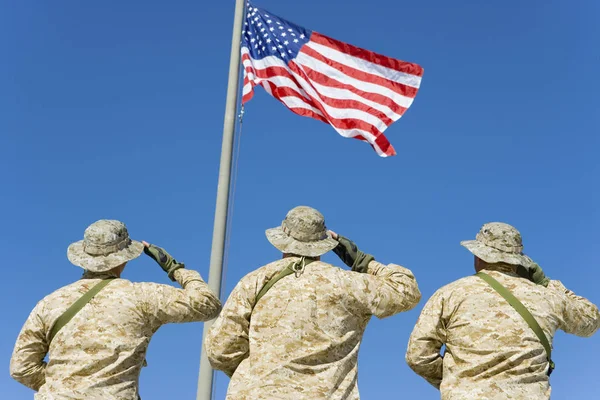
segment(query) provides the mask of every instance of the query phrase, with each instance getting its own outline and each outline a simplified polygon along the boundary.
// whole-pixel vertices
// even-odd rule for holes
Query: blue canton
[[[275,56],[287,63],[296,57],[302,46],[309,41],[312,31],[280,18],[271,14],[266,10],[255,7],[248,3],[243,31],[243,38],[242,45],[248,48],[252,59],[262,59],[269,56]]]

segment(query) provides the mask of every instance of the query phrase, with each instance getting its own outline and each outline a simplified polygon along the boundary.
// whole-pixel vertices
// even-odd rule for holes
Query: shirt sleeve
[[[249,354],[249,333],[250,319],[252,311],[252,306],[243,283],[241,280],[233,290],[224,307],[221,313],[209,330],[204,341],[205,350],[212,367],[223,372],[231,377],[239,365]]]
[[[376,261],[369,262],[367,273],[362,275],[364,279],[362,283],[365,287],[357,288],[352,292],[361,294],[363,302],[368,305],[370,314],[380,318],[385,318],[412,309],[419,303],[421,296],[416,280],[412,272],[408,269],[398,265],[393,264],[385,265]]]
[[[435,387],[439,389],[443,375],[443,358],[440,351],[446,339],[444,324],[442,318],[443,302],[443,298],[440,292],[436,292],[429,300],[424,307],[410,337],[406,354],[406,362],[413,371],[425,379]]]
[[[563,311],[562,320],[559,328],[567,333],[576,335],[582,337],[591,337],[600,327],[600,314],[597,306],[596,306],[584,297],[578,296],[568,289],[558,280],[551,280],[547,287],[560,293],[564,299],[565,303]]]
[[[11,359],[10,364],[10,374],[12,378],[24,385],[36,391],[38,391],[45,382],[46,363],[44,359],[48,351],[49,345],[46,334],[48,330],[43,321],[42,316],[43,302],[39,302],[36,306],[27,319],[17,339]]]
[[[181,285],[181,289],[167,285],[152,283],[141,283],[143,308],[157,330],[162,324],[205,321],[215,318],[221,309],[221,303],[216,295],[202,279],[198,272],[190,269],[178,269],[174,274],[175,280]]]

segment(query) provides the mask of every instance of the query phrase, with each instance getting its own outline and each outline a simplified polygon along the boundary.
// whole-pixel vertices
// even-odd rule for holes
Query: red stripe
[[[247,84],[251,84],[251,89],[249,93],[243,95],[242,100],[242,104],[244,104],[252,99],[254,94],[254,83],[250,81],[246,72],[245,70],[244,73],[244,77],[243,86],[244,88]]]
[[[340,63],[324,56],[313,49],[305,45],[302,48],[300,52],[317,60],[321,61],[334,68],[351,77],[365,82],[377,84],[387,88],[403,96],[413,98],[416,96],[419,89],[409,86],[387,79],[381,77],[381,76],[365,72],[361,70]]]
[[[344,99],[337,99],[326,96],[316,90],[319,94],[319,98],[321,102],[333,107],[341,109],[357,109],[368,113],[381,120],[387,126],[391,125],[394,121],[382,112],[356,100]],[[252,71],[258,78],[267,79],[279,76],[285,76],[291,80],[299,87],[301,86],[292,75],[285,69],[281,67],[271,67],[264,69],[258,70],[250,67],[246,67],[246,71]],[[312,72],[307,74],[305,70],[309,69],[304,66],[302,75],[313,81],[323,84],[326,77],[322,73],[320,77],[314,76],[321,79],[313,79]],[[406,110],[394,103],[391,109],[400,115]],[[294,94],[297,97],[302,98],[302,96],[299,92]],[[389,98],[378,95],[380,97],[390,102]],[[271,88],[276,87],[275,85],[270,85]],[[352,88],[350,85],[348,88]]]
[[[373,52],[345,43],[315,32],[313,32],[311,36],[311,41],[326,46],[357,58],[383,66],[397,71],[422,77],[423,73],[423,69],[420,65],[403,61],[389,57]]]

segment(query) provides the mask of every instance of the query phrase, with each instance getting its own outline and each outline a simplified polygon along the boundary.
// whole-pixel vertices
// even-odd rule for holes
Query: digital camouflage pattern
[[[173,275],[183,289],[155,283],[133,283],[124,279],[115,279],[101,291],[66,325],[57,334],[51,344],[47,343],[50,329],[62,313],[84,293],[103,279],[111,277],[108,273],[85,273],[83,279],[57,290],[38,303],[25,323],[17,339],[10,364],[11,377],[37,392],[34,398],[39,400],[88,399],[114,399],[133,400],[138,398],[138,381],[148,345],[152,336],[162,324],[203,321],[216,317],[221,307],[221,303],[204,282],[198,272],[179,268]],[[43,362],[48,353],[49,363]]]
[[[328,233],[323,215],[317,210],[313,208],[305,206],[298,206],[289,211],[280,227],[268,229],[266,232],[267,239],[279,250],[284,253],[310,257],[316,257],[326,253],[335,248],[339,243]]]
[[[411,270],[392,264],[387,266],[375,261],[370,262],[367,273],[346,271],[320,261],[309,263],[297,277],[293,274],[279,281],[255,304],[255,297],[267,281],[292,262],[300,260],[294,256],[268,264],[245,276],[233,290],[220,315],[209,331],[204,344],[209,360],[214,368],[223,371],[231,377],[227,395],[227,400],[276,399],[312,400],[319,399],[358,399],[357,376],[357,356],[364,331],[372,315],[383,318],[412,309],[419,302],[421,295]]]
[[[514,227],[508,224],[499,222],[485,223],[476,236],[476,240],[462,241],[461,245],[465,247],[480,259],[490,264],[499,263],[505,263],[513,265],[520,265],[526,268],[532,264],[532,260],[522,253],[524,248],[520,232]]]
[[[518,312],[486,282],[475,276],[470,276],[454,282],[438,290],[427,302],[410,337],[406,358],[407,363],[414,371],[440,390],[442,400],[489,399],[521,399],[534,400],[549,399],[551,390],[547,373],[548,363],[545,350],[535,334]],[[600,314],[597,307],[587,300],[566,289],[559,280],[551,280],[547,288],[520,277],[516,273],[514,267],[500,264],[490,267],[484,271],[497,280],[517,297],[536,319],[551,343],[557,329],[586,338],[595,333],[600,326]],[[446,348],[444,355],[440,355],[440,350],[444,344]]]
[[[142,243],[130,239],[128,231],[124,223],[116,220],[99,220],[89,226],[84,233],[84,239],[70,245],[67,251],[67,258],[75,265],[81,267],[86,270],[94,272],[104,272],[109,270],[138,257],[142,252],[144,248]]]

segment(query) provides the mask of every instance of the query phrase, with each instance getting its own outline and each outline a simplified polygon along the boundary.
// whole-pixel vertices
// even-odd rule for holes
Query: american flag
[[[270,94],[295,113],[323,121],[333,126],[340,135],[368,141],[381,157],[394,156],[396,152],[383,133],[392,123],[400,118],[413,102],[419,88],[423,73],[421,66],[391,58],[339,41],[301,27],[248,3],[242,41],[242,61],[244,68],[244,82],[242,104],[247,102],[253,97],[255,85],[260,85]]]

